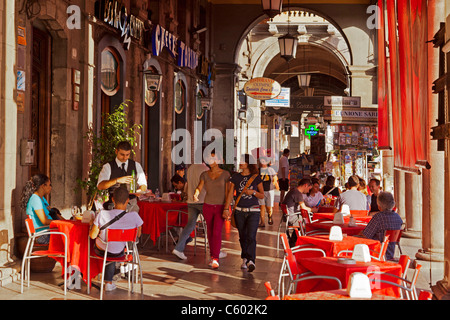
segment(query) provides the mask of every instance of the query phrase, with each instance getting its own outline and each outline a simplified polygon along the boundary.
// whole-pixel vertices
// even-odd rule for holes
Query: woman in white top
[[[320,191],[320,183],[318,179],[317,178],[313,178],[311,179],[312,183],[312,187],[309,193],[305,199],[305,204],[306,206],[311,208],[318,207],[322,200],[323,200],[323,196],[321,192]]]

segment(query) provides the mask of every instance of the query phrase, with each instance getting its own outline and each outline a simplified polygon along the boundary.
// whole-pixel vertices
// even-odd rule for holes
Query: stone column
[[[405,210],[405,173],[402,171],[398,170],[394,170],[394,194],[397,210],[400,216],[403,220],[404,221],[406,221]]]
[[[422,188],[422,177],[419,175],[413,173],[405,172],[405,208],[406,226],[406,230],[404,233],[405,236],[416,238],[420,238],[421,234],[422,200],[421,192]]]

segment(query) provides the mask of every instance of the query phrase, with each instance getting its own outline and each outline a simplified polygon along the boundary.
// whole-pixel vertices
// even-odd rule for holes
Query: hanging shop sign
[[[280,94],[273,99],[269,99],[265,101],[265,106],[268,107],[285,107],[289,108],[290,106],[290,88],[288,87],[282,87],[281,90]]]
[[[166,30],[166,29],[159,25],[153,26],[152,35],[152,52],[154,56],[159,56],[165,47],[173,58],[177,58],[177,65],[181,67],[186,67],[190,69],[195,69],[198,65],[198,54],[192,49],[185,45],[185,43],[177,39],[177,37]]]
[[[135,38],[140,42],[143,38],[145,28],[144,27],[144,22],[135,16],[131,14],[129,15],[125,6],[122,1],[112,0],[105,0],[103,10],[97,11],[97,18],[108,24],[117,30],[121,31],[121,37],[123,37],[123,43],[126,50],[128,50],[131,42],[131,37]],[[97,1],[101,4],[104,1]]]
[[[337,123],[344,123],[348,121],[353,122],[358,121],[356,122],[372,123],[376,123],[378,119],[378,113],[376,109],[370,108],[333,108],[328,109],[324,110],[324,120],[330,120]]]
[[[261,100],[265,100],[272,99],[276,97],[280,94],[281,90],[281,85],[276,81],[272,79],[263,77],[257,77],[259,78],[254,78],[246,82],[244,86],[244,92],[249,96],[254,99]]]
[[[319,128],[318,128],[314,125],[309,125],[309,127],[307,128],[305,128],[305,134],[310,140],[311,138],[312,137],[317,136],[319,133]]]
[[[324,99],[324,106],[333,107],[361,107],[361,97],[357,97],[337,96],[325,96]]]

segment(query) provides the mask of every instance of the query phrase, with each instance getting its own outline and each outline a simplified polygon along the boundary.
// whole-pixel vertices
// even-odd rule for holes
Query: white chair
[[[208,242],[207,231],[207,227],[206,223],[202,214],[200,213],[198,216],[195,228],[194,247],[194,255],[196,255],[197,239],[197,235],[199,230],[200,231],[203,233],[204,237],[204,245],[205,255],[207,252]]]
[[[114,263],[123,263],[130,264],[132,267],[127,270],[129,270],[128,283],[128,291],[134,292],[133,283],[134,285],[136,265],[139,271],[141,291],[141,295],[143,299],[143,278],[139,255],[137,248],[137,228],[131,229],[112,229],[106,228],[106,239],[104,241],[99,238],[106,246],[104,255],[99,257],[95,252],[89,257],[103,260],[100,294],[100,299],[103,300],[103,289],[105,269],[107,264]],[[109,242],[127,242],[127,245],[124,255],[119,257],[107,257]],[[88,286],[90,286],[90,271],[88,277]],[[128,246],[128,242],[132,244],[132,249],[130,250]],[[130,275],[132,279],[130,280]]]
[[[56,231],[53,229],[49,229],[47,228],[40,231],[36,231],[31,218],[25,219],[25,223],[28,235],[28,239],[26,247],[24,253],[22,261],[21,292],[23,294],[23,284],[25,277],[28,282],[28,288],[30,285],[30,269],[31,259],[43,257],[60,257],[64,258],[64,263],[63,267],[64,273],[64,293],[66,296],[67,290],[67,254],[68,250],[67,246],[68,244],[67,235],[62,232]],[[33,248],[35,244],[35,239],[44,235],[59,235],[64,237],[64,251],[39,250],[33,252]],[[40,246],[37,243],[36,246]]]

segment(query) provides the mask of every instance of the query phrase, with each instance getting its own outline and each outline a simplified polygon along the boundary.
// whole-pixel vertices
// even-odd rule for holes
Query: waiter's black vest
[[[109,162],[111,169],[111,174],[109,180],[114,179],[116,179],[125,176],[131,176],[132,174],[133,169],[136,175],[137,173],[136,168],[136,164],[134,160],[128,159],[128,165],[126,173],[127,174],[123,173],[122,169],[118,166],[115,160]],[[111,200],[111,198],[113,193],[116,188],[120,187],[121,184],[117,183],[116,184],[109,188],[108,191]]]

